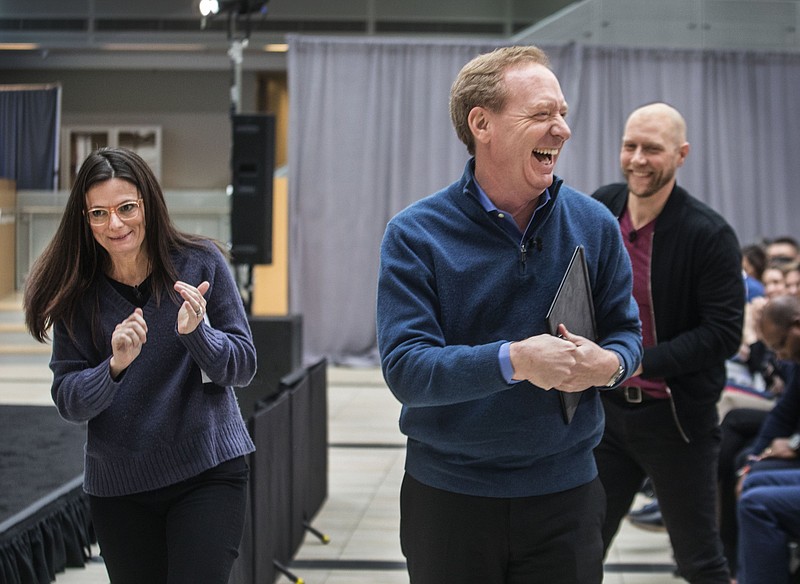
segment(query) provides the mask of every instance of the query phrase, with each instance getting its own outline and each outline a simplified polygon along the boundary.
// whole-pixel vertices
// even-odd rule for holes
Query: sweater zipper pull
[[[524,270],[526,266],[527,259],[527,255],[528,247],[526,242],[520,243],[520,260],[521,268]]]

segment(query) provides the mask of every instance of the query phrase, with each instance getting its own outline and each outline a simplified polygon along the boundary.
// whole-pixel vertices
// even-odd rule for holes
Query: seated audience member
[[[800,296],[800,262],[791,262],[783,266],[784,278],[784,282],[786,293],[795,296]]]
[[[783,376],[787,381],[785,390],[771,411],[754,413],[750,410],[734,410],[722,423],[723,439],[720,473],[721,489],[721,532],[727,558],[735,571],[734,559],[737,555],[737,537],[736,506],[737,474],[739,485],[746,474],[770,470],[800,469],[800,461],[796,455],[800,449],[800,378],[795,373],[797,364],[800,359],[800,298],[785,295],[769,301],[763,309],[758,328],[759,334],[765,345],[775,353],[783,367]],[[736,416],[742,419],[750,412],[753,423],[759,426],[757,435],[751,446],[744,448],[739,454],[736,466],[732,464],[731,446],[732,418]],[[763,414],[763,421],[758,423],[757,414]],[[723,469],[723,459],[730,465]],[[738,472],[732,470],[734,466],[739,468]]]
[[[799,466],[797,455],[800,445],[794,442],[800,440],[800,378],[797,374],[797,365],[800,360],[800,297],[785,295],[769,301],[763,309],[759,324],[759,333],[764,343],[776,356],[785,369],[786,388],[775,406],[767,415],[752,446],[751,456],[755,456],[753,464],[749,464],[745,469],[753,469],[766,466],[787,466],[786,461],[790,461],[789,466]],[[798,435],[797,439],[792,438],[794,434]]]
[[[736,360],[748,364],[751,371],[759,370],[763,359],[763,347],[753,347],[760,342],[756,330],[756,324],[760,318],[761,312],[767,301],[787,293],[785,281],[784,270],[777,264],[769,263],[763,272],[764,296],[756,298],[746,304],[742,338],[739,350],[736,356]],[[752,354],[757,349],[758,353]]]
[[[730,411],[720,424],[721,440],[718,470],[719,480],[719,493],[720,533],[726,558],[732,576],[736,576],[737,564],[738,525],[737,518],[737,502],[738,470],[745,464],[746,456],[750,451],[761,426],[768,413],[765,409],[736,408]]]
[[[737,354],[726,362],[726,384],[717,405],[720,420],[724,420],[728,413],[738,408],[769,410],[774,404],[774,398],[782,391],[783,381],[777,372],[774,356],[763,344],[757,336],[756,325],[763,307],[767,300],[787,293],[783,265],[771,263],[761,273],[765,283],[764,295],[749,299],[745,307],[745,316],[741,343]]]
[[[800,469],[794,470],[766,470],[750,474],[744,482],[738,508],[739,534],[738,584],[778,584],[791,582],[789,541],[800,538]]]
[[[773,298],[782,295],[786,293],[786,289],[784,271],[782,268],[782,263],[779,259],[778,261],[770,261],[762,274],[762,281],[764,288],[764,295],[768,298]]]
[[[747,302],[764,295],[764,287],[762,281],[762,275],[767,263],[766,253],[764,247],[758,244],[750,244],[742,248],[742,265],[744,276],[746,291],[746,298]]]
[[[800,245],[796,239],[792,236],[784,235],[775,238],[769,241],[766,247],[768,261],[791,262],[800,260]]]

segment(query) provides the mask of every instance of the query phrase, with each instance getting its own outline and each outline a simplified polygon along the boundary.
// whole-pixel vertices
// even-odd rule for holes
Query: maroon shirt
[[[627,250],[632,264],[633,274],[633,295],[639,307],[639,315],[642,326],[642,339],[644,348],[655,346],[657,342],[655,323],[650,286],[651,281],[650,274],[651,268],[652,248],[655,219],[637,230],[633,226],[627,208],[620,219],[620,228],[623,236],[624,244]],[[623,385],[641,387],[647,394],[657,398],[668,398],[666,382],[662,379],[645,379],[640,376],[635,376],[627,380]]]

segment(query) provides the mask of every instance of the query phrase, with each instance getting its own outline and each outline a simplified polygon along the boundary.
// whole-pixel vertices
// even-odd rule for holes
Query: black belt
[[[663,401],[663,398],[659,398],[649,395],[640,386],[620,386],[609,391],[603,392],[614,398],[625,402],[629,404],[638,404]]]

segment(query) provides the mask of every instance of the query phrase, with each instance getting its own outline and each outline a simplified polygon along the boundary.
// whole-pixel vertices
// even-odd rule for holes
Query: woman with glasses
[[[256,371],[256,355],[243,305],[223,252],[210,240],[178,231],[169,217],[163,194],[149,166],[137,155],[125,149],[103,148],[92,153],[81,166],[54,238],[32,267],[24,292],[25,321],[31,334],[42,343],[52,334],[53,399],[62,417],[72,423],[88,422],[83,489],[89,494],[93,524],[112,584],[227,584],[244,526],[248,469],[244,456],[254,450],[232,388],[249,384]]]

